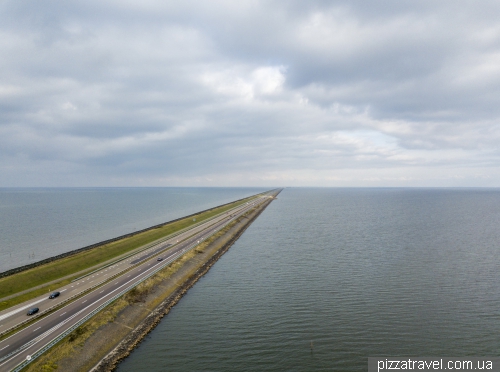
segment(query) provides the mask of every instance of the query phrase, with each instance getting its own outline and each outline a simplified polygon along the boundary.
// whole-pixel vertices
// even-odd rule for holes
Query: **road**
[[[224,218],[229,214],[236,213],[246,205],[242,205],[224,213],[169,239],[163,241],[145,250],[140,250],[135,254],[128,254],[121,258],[114,259],[110,265],[94,272],[91,274],[60,288],[52,287],[50,292],[57,291],[61,292],[61,296],[54,299],[49,299],[48,294],[37,297],[0,312],[0,333],[4,333],[31,319],[27,318],[26,314],[29,308],[36,307],[40,308],[40,312],[37,316],[47,310],[63,303],[79,295],[128,270],[134,265],[180,242],[194,234],[200,232]],[[101,267],[105,265],[98,265]]]
[[[39,320],[0,342],[0,371],[7,371],[11,370],[56,338],[72,327],[115,296],[132,288],[154,272],[168,265],[173,260],[184,253],[190,248],[208,237],[228,223],[258,204],[264,202],[267,198],[259,198],[220,216],[184,234],[190,236],[184,239],[180,235],[113,265],[60,289],[61,295],[55,301],[64,301],[64,297],[72,296],[86,291],[96,281],[105,283]],[[18,310],[23,306],[19,306],[15,309],[4,312],[3,316],[14,310],[18,311],[3,319],[8,323],[27,319],[26,312]],[[47,304],[55,304],[46,297],[36,305],[41,308]],[[112,280],[105,279],[120,274]],[[163,261],[157,261],[157,257],[162,257]]]

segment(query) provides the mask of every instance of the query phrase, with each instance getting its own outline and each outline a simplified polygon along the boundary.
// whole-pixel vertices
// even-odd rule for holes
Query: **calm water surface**
[[[0,188],[0,272],[85,246],[161,223],[257,193],[266,190],[253,188],[65,188],[14,189],[10,188]]]
[[[120,372],[157,371],[366,371],[367,356],[498,356],[500,348],[500,190],[386,189],[295,189],[285,189],[204,278],[199,281],[160,324],[118,368]]]

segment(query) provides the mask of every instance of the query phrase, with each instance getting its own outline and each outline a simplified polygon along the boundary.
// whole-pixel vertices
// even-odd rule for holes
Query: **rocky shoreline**
[[[244,223],[240,223],[230,240],[227,242],[218,250],[192,275],[187,280],[159,305],[134,329],[109,353],[90,371],[95,372],[105,372],[112,371],[116,368],[120,361],[127,357],[139,343],[143,340],[145,336],[155,328],[161,320],[170,310],[202,276],[204,276],[209,270],[234,243],[269,204],[271,200],[267,202],[249,218]]]

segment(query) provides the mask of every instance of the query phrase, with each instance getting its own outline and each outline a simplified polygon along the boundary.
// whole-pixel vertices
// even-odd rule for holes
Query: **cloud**
[[[264,185],[385,186],[500,186],[498,142],[500,138],[498,97],[500,93],[500,5],[491,0],[476,4],[464,1],[419,2],[375,1],[369,3],[358,1],[218,1],[173,3],[151,0],[139,2],[127,1],[50,2],[4,1],[0,18],[0,156],[1,186]]]

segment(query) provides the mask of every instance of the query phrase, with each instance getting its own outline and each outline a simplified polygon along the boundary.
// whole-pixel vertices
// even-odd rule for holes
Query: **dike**
[[[112,371],[116,368],[120,361],[127,357],[138,345],[145,337],[150,332],[157,326],[163,317],[169,313],[170,309],[178,303],[178,302],[197,281],[208,272],[213,265],[221,258],[238,239],[251,224],[262,212],[269,205],[270,201],[268,201],[257,211],[240,226],[235,226],[238,228],[227,243],[226,243],[211,256],[208,261],[204,264],[191,276],[172,294],[165,300],[138,326],[110,353],[103,358],[98,365],[93,368],[90,372],[107,372]]]
[[[182,217],[166,222],[152,226],[147,228],[106,240],[73,250],[54,256],[29,264],[8,270],[4,272],[0,272],[0,278],[6,277],[11,275],[37,267],[53,261],[67,257],[85,251],[110,243],[126,238],[167,225],[180,220],[192,217],[211,210],[246,199],[245,197],[228,203],[223,204]]]
[[[278,195],[281,190],[276,190],[274,197],[270,197],[266,202],[237,219],[235,223],[227,226],[226,230],[215,236],[204,245],[202,243],[170,265],[171,271],[160,272],[150,278],[151,282],[143,288],[137,287],[137,294],[132,290],[95,316],[94,324],[92,319],[76,330],[23,371],[35,371],[96,372],[113,371],[123,359],[127,357],[159,323],[198,280],[206,274],[210,269]]]

